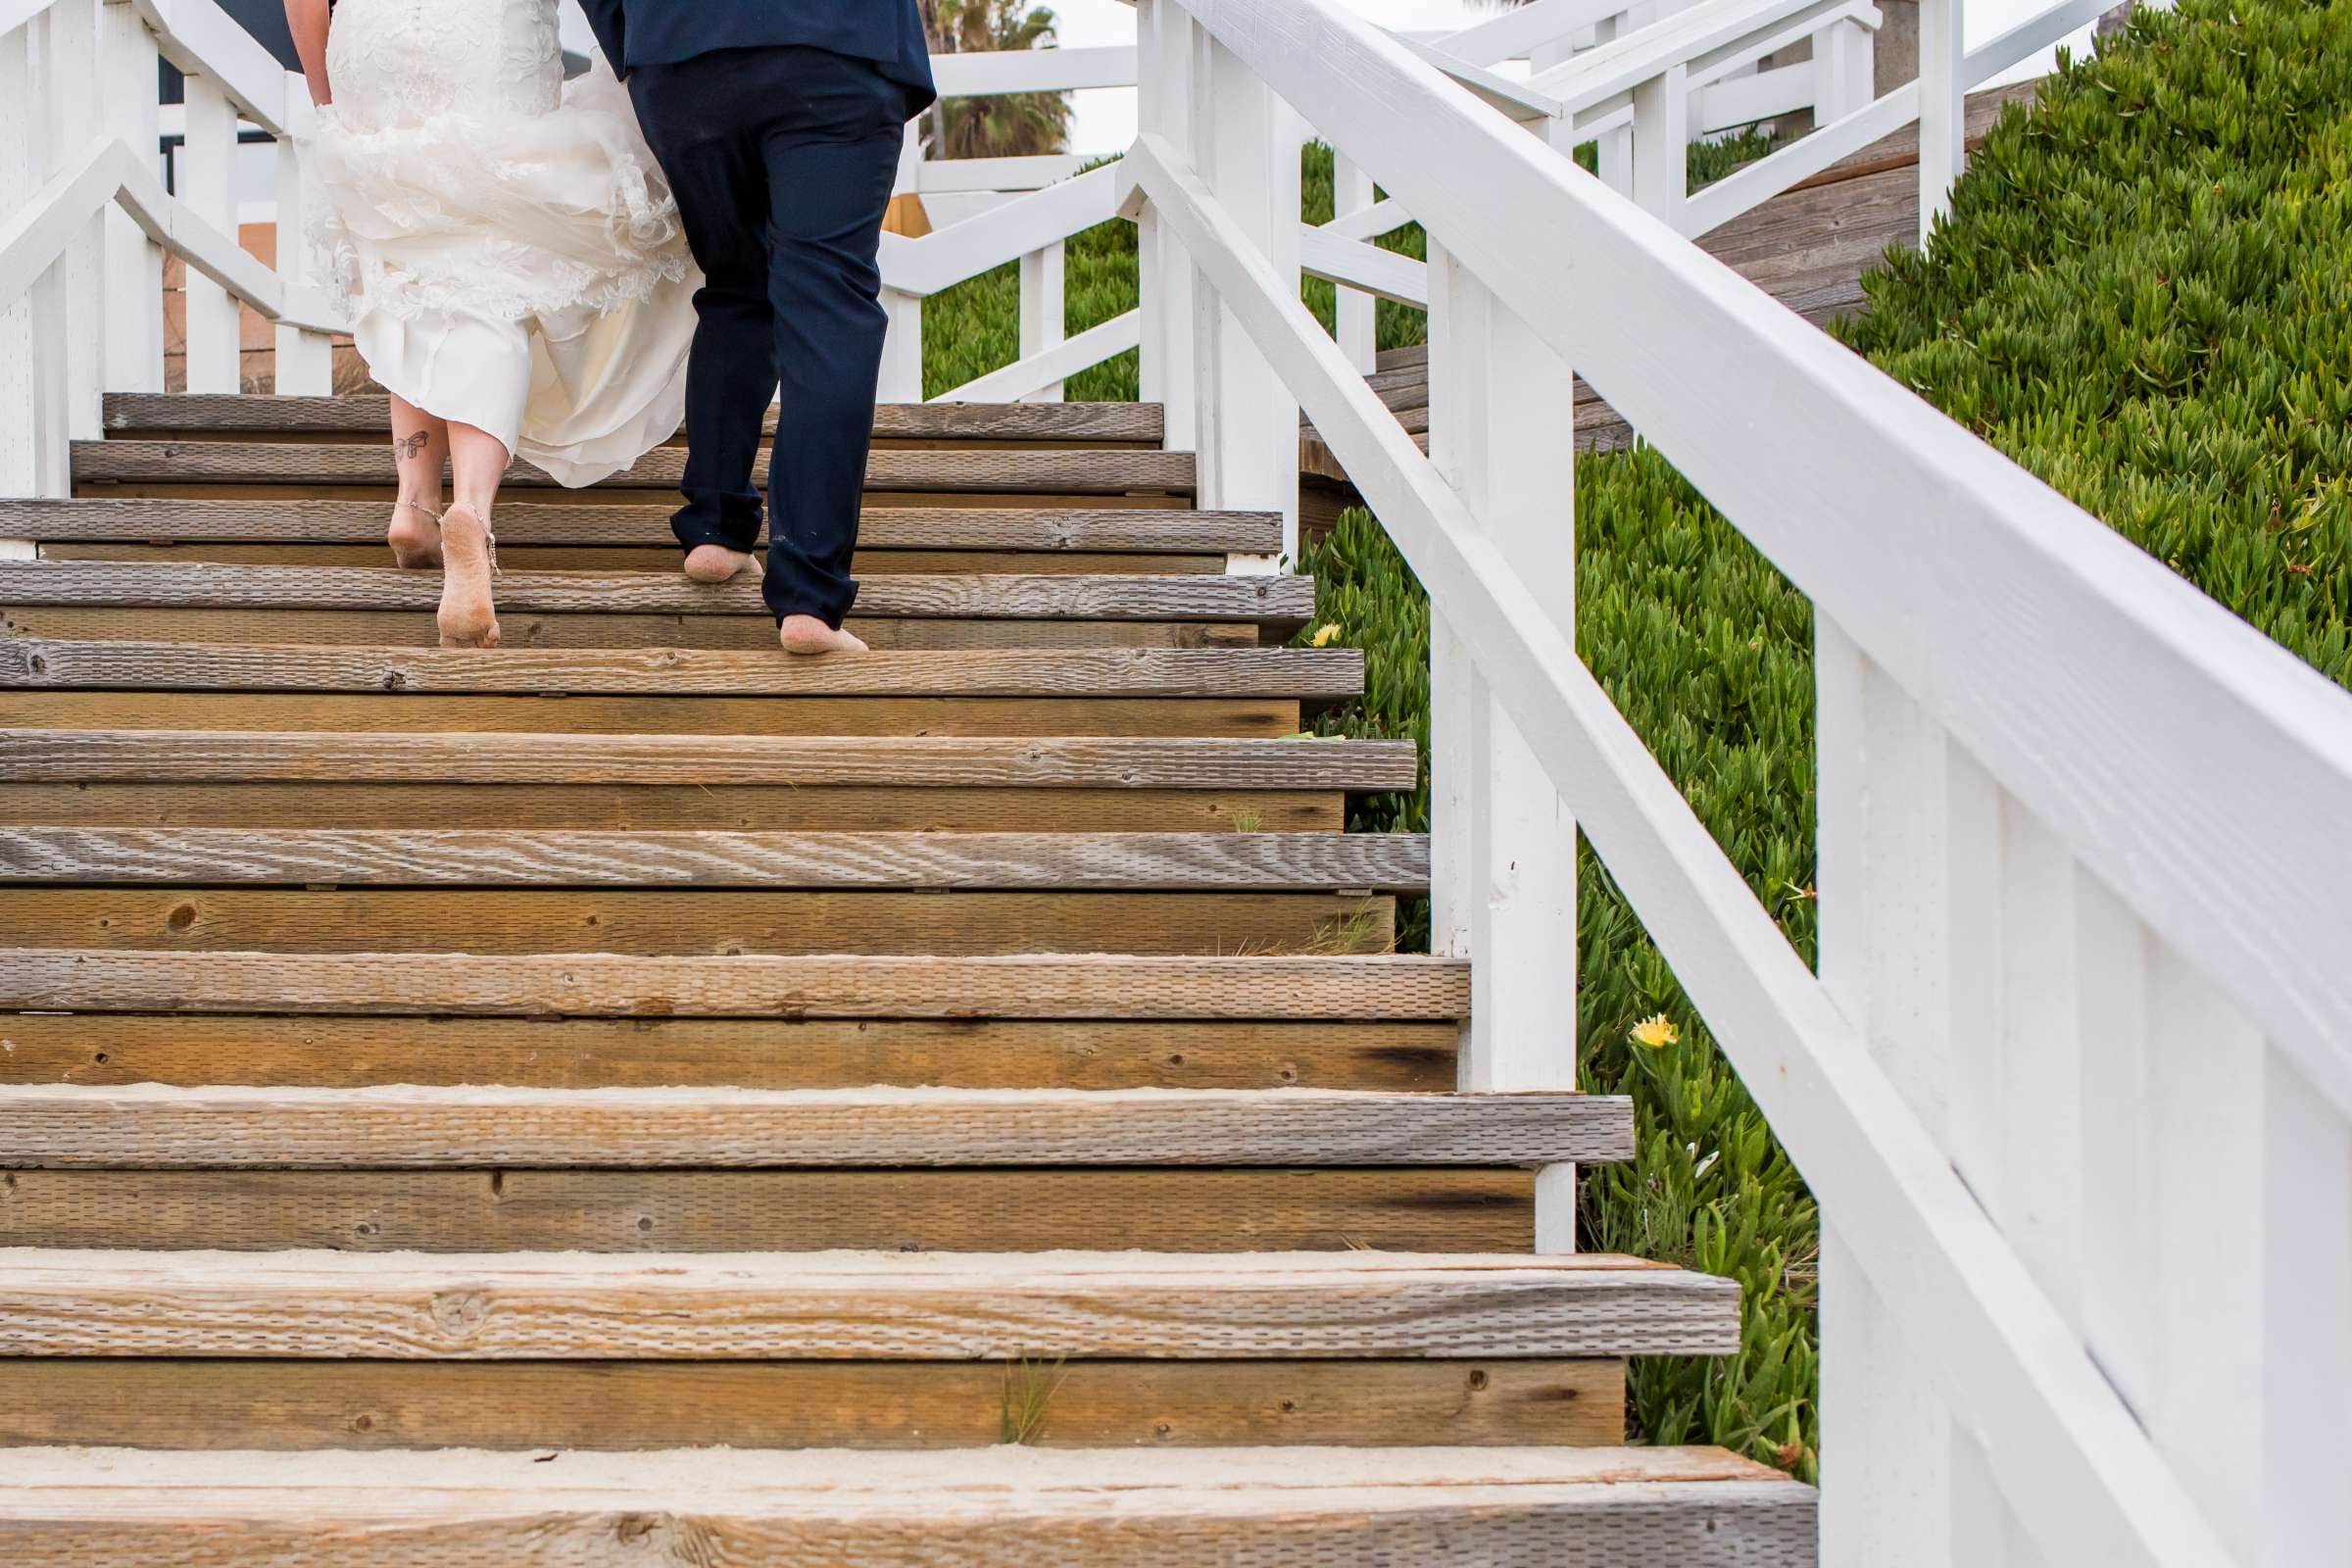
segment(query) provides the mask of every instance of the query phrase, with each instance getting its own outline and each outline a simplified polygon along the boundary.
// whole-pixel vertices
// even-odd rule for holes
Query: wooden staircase
[[[876,652],[804,662],[778,656],[755,587],[684,581],[666,528],[677,451],[580,494],[518,466],[500,509],[502,651],[433,648],[436,578],[392,571],[379,540],[392,472],[378,399],[110,398],[107,439],[76,447],[73,501],[0,501],[0,536],[38,544],[0,571],[0,1541],[10,1561],[216,1565],[897,1563],[1774,1565],[1812,1561],[1812,1494],[1723,1451],[1624,1447],[1624,1359],[1737,1348],[1735,1285],[1624,1257],[1535,1254],[1537,1170],[1630,1155],[1631,1106],[1609,1097],[1454,1094],[1467,967],[1394,952],[1396,900],[1426,888],[1424,840],[1343,833],[1348,795],[1412,786],[1411,745],[1305,738],[1311,710],[1361,689],[1359,653],[1276,646],[1312,614],[1311,582],[1227,569],[1280,548],[1276,518],[1195,509],[1192,466],[1148,406],[886,407],[878,416],[855,627]]]

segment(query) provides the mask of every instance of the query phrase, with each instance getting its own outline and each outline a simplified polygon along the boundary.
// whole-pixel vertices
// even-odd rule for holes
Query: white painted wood
[[[1682,227],[1688,189],[1687,148],[1690,138],[1690,93],[1687,69],[1676,64],[1634,89],[1634,120],[1632,129],[1632,198],[1647,212],[1678,230]]]
[[[1165,445],[1171,450],[1194,450],[1198,440],[1198,390],[1196,363],[1198,273],[1180,243],[1165,230],[1154,208],[1140,202],[1123,209],[1138,224],[1140,299],[1145,323],[1138,350],[1141,397],[1165,408]],[[1176,0],[1139,0],[1138,34],[1143,46],[1139,82],[1139,125],[1144,132],[1161,137],[1170,145],[1190,149],[1194,115],[1194,23]],[[1132,189],[1122,176],[1122,192]]]
[[[36,424],[40,389],[35,361],[35,304],[24,292],[44,271],[56,252],[45,237],[38,264],[27,268],[14,287],[0,287],[0,494],[38,494],[42,443]],[[34,205],[46,172],[36,156],[35,127],[42,106],[37,84],[33,32],[43,6],[11,31],[0,32],[0,212],[9,215],[13,230],[39,211]]]
[[[951,159],[922,162],[914,173],[911,188],[927,196],[943,193],[1016,192],[1039,189],[1068,179],[1083,172],[1088,161],[1075,155],[1062,154],[1020,157]]]
[[[287,128],[284,97],[287,73],[248,30],[214,0],[130,0],[154,36],[163,55],[186,74],[211,77],[238,113],[274,137]]]
[[[1875,33],[1855,20],[1842,19],[1815,33],[1811,84],[1816,125],[1827,126],[1871,103],[1874,92]]]
[[[977,96],[1137,85],[1139,54],[1134,46],[1109,46],[944,54],[933,57],[933,73],[942,96]]]
[[[70,439],[95,439],[102,435],[105,221],[102,214],[87,216],[57,265],[64,309],[57,327],[64,387],[63,422]],[[61,173],[80,151],[105,134],[98,63],[98,0],[64,0],[48,12],[47,74],[54,112],[46,149],[47,172]]]
[[[1949,212],[1952,186],[1965,167],[1966,81],[1962,58],[1965,39],[1965,0],[1918,0],[1920,246],[1927,249],[1936,220]]]
[[[1690,133],[1693,141],[1813,106],[1819,89],[1815,62],[1729,76],[1699,88],[1690,95]]]
[[[1688,208],[1690,236],[1698,238],[1866,146],[1897,131],[1917,118],[1919,87],[1915,80],[1896,88],[1863,108],[1781,149],[1692,195]]]
[[[1116,217],[1117,166],[1108,165],[1026,195],[917,239],[900,234],[883,234],[880,256],[886,288],[927,296]]]
[[[2352,1124],[2348,1124],[2279,1052],[2263,1052],[2264,1138],[2261,1153],[2262,1318],[2260,1543],[2245,1549],[2246,1558],[2276,1568],[2327,1561],[2352,1541],[2352,1489],[2345,1488],[2340,1429],[2343,1391],[2352,1386]]]
[[[235,239],[235,172],[237,117],[219,80],[207,75],[189,75],[185,83],[187,134],[174,162],[175,198],[196,216]],[[193,393],[237,392],[241,387],[240,317],[237,303],[217,282],[190,268],[185,280],[186,388]]]
[[[1388,233],[1412,221],[1411,218],[1393,197],[1385,197],[1357,213],[1338,215],[1330,223],[1321,226],[1320,232],[1333,239],[1366,240]],[[1335,149],[1335,158],[1346,157]]]
[[[1377,368],[1376,305],[1372,294],[1344,286],[1337,291],[1335,326],[1337,342],[1358,369],[1369,375]],[[1334,221],[1371,210],[1376,191],[1370,173],[1342,153],[1334,152]],[[1302,266],[1312,270],[1315,248],[1312,236],[1301,235]],[[1558,4],[1560,0],[1542,0],[1548,4]]]
[[[1066,340],[1065,306],[1065,242],[1058,240],[1021,257],[1019,265],[1019,330],[1021,359],[1028,360],[1046,353]],[[1063,402],[1064,383],[1056,378],[1020,395],[1019,402]]]
[[[103,216],[105,255],[105,383],[108,391],[162,392],[164,383],[163,250],[128,212],[112,206]],[[157,91],[159,57],[155,42],[129,0],[108,0],[99,9],[100,91],[107,132],[122,141],[160,181]]]
[[[1351,301],[1369,313],[1373,296],[1426,309],[1429,301],[1428,275],[1424,264],[1364,242],[1331,238],[1324,227],[1302,226],[1298,239],[1301,270],[1306,275],[1325,278],[1341,285],[1342,327],[1348,325],[1345,313]],[[1368,352],[1370,319],[1366,314],[1359,334]]]
[[[1823,1428],[1820,1561],[1824,1568],[1979,1568],[1952,1559],[1949,1462],[1954,1435],[1948,1415],[1922,1379],[1922,1347],[1905,1334],[1897,1313],[1873,1289],[1864,1263],[1834,1222],[1824,1222],[1820,1265],[1821,1405]]]
[[[279,138],[275,149],[276,171],[275,269],[289,291],[318,289],[317,274],[308,235],[309,205],[318,193],[306,187],[300,158],[301,141],[310,135],[313,122],[307,91],[298,75],[291,75],[287,86],[289,130]],[[274,329],[274,391],[280,395],[325,395],[333,391],[332,340],[327,335],[281,321]]]
[[[1864,1258],[1900,1259],[1873,1282],[1902,1320],[1938,1350],[1928,1368],[1959,1417],[1984,1434],[2002,1487],[2057,1561],[2205,1563],[2219,1556],[2208,1529],[2109,1387],[2054,1313],[1839,1013],[1558,632],[1417,449],[1234,220],[1167,145],[1145,135],[1124,168],[1265,349],[1441,606],[1563,793],[1777,1128]],[[1572,185],[1549,153],[1521,161],[1521,143],[1490,125],[1472,100],[1325,0],[1292,0],[1276,29],[1250,0],[1193,0],[1193,10],[1317,118],[1410,175],[1405,201],[1437,200],[1476,235],[1481,226],[1437,175],[1454,134],[1488,149],[1491,172],[1521,171],[1572,192],[1567,208],[1609,210],[1591,182]],[[1554,208],[1517,214],[1490,188],[1476,196],[1483,213],[1511,212],[1512,242],[1479,241],[1508,270],[1528,263],[1516,250]],[[1407,122],[1365,84],[1411,83],[1425,111]],[[1564,250],[1545,250],[1552,291],[1509,300],[1523,314],[1548,311]],[[1681,277],[1680,251],[1649,245],[1648,262]],[[1601,334],[1601,313],[1592,314],[1579,345]]]
[[[923,299],[915,294],[885,285],[881,298],[888,319],[884,351],[878,381],[877,399],[881,402],[906,403],[923,401]]]

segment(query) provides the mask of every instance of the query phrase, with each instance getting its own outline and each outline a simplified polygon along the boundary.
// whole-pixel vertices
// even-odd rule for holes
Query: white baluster
[[[1633,130],[1630,123],[1619,123],[1599,132],[1595,138],[1596,173],[1611,189],[1629,197],[1634,195],[1634,172]],[[1648,8],[1644,5],[1599,21],[1593,27],[1594,45],[1610,42],[1642,25]]]
[[[302,74],[289,73],[286,84],[287,133],[279,138],[275,150],[276,199],[275,270],[284,283],[287,302],[297,309],[310,309],[317,298],[317,277],[307,231],[311,196],[302,174],[302,144],[310,137],[315,117]],[[324,395],[333,392],[332,342],[327,335],[280,323],[274,330],[274,390],[280,394]]]
[[[1688,189],[1688,154],[1690,97],[1687,67],[1678,63],[1634,90],[1632,169],[1634,199],[1644,209],[1679,231],[1684,227]]]
[[[1170,451],[1196,450],[1199,438],[1195,318],[1200,287],[1197,270],[1174,236],[1167,234],[1148,203],[1137,213],[1143,328],[1139,352],[1140,396],[1165,409],[1164,444]],[[1192,148],[1195,101],[1193,78],[1198,27],[1175,0],[1139,0],[1139,125],[1180,149]]]
[[[1936,219],[1949,212],[1952,185],[1965,169],[1965,84],[1961,78],[1964,42],[1965,0],[1920,0],[1918,9],[1920,196],[1920,245],[1926,248]]]
[[[877,396],[882,403],[917,403],[924,399],[923,351],[923,299],[918,295],[885,286],[880,299],[888,315],[888,326]]]
[[[1874,31],[1849,18],[1838,22],[1812,34],[1813,59],[1814,122],[1818,129],[1869,105],[1874,96]]]
[[[238,119],[234,108],[216,79],[192,73],[185,79],[185,138],[175,162],[175,195],[183,205],[233,240],[238,232],[234,178]],[[241,389],[241,324],[239,304],[220,286],[191,267],[184,268],[186,388],[191,393],[234,393]]]
[[[2352,1126],[2275,1048],[2264,1052],[2263,1260],[2261,1502],[2262,1538],[2257,1560],[2271,1568],[2326,1562],[2352,1541],[2352,1488],[2345,1487],[2341,1430],[2343,1392],[2352,1385]]]
[[[1065,241],[1056,241],[1021,257],[1019,264],[1019,357],[1025,359],[1047,352],[1066,339],[1065,283]],[[1064,400],[1064,383],[1056,380],[1020,399],[1031,403],[1058,403]]]
[[[1370,375],[1377,368],[1376,303],[1374,297],[1364,291],[1337,286],[1336,341],[1358,370]],[[1375,188],[1370,174],[1343,153],[1334,150],[1334,219],[1366,210],[1374,204]]]
[[[65,251],[59,264],[65,311],[60,326],[63,363],[66,429],[72,439],[94,440],[103,434],[104,245],[106,229],[103,216],[95,214]],[[58,0],[48,13],[48,74],[52,82],[55,122],[47,161],[51,173],[62,173],[97,143],[103,129],[98,66],[98,0]]]
[[[1195,331],[1200,503],[1204,508],[1279,512],[1284,517],[1284,556],[1298,560],[1298,406],[1238,319],[1212,294],[1197,293]],[[1281,276],[1297,277],[1298,265],[1299,192],[1298,131],[1291,112],[1236,56],[1198,28],[1197,110],[1193,129],[1194,164],[1242,231]]]
[[[1433,609],[1433,802],[1432,934],[1434,951],[1469,957],[1473,964],[1472,1016],[1459,1058],[1462,1089],[1488,1092],[1573,1089],[1576,1082],[1576,827],[1567,806],[1471,662],[1454,629]],[[1573,377],[1567,366],[1440,244],[1430,245],[1431,458],[1565,633],[1574,633]],[[1537,1235],[1540,1251],[1575,1250],[1575,1176],[1564,1166],[1539,1178]]]
[[[105,216],[105,389],[120,392],[161,392],[165,378],[164,252],[127,214],[114,207]],[[99,14],[102,106],[107,132],[122,140],[160,178],[162,173],[158,103],[159,66],[157,46],[131,0],[106,0]]]

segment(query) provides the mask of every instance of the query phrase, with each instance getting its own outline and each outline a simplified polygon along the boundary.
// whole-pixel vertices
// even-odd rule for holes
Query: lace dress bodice
[[[556,0],[337,0],[330,28],[327,59],[337,112],[346,127],[362,132],[426,125],[444,115],[463,114],[479,119],[551,114],[562,102],[563,74]]]

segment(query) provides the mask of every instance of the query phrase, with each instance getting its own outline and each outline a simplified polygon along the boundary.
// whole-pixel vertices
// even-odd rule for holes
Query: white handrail
[[[1238,329],[1193,376],[1204,472],[1258,434],[1235,410],[1281,409],[1249,381],[1265,375],[1303,408],[1396,539],[1485,692],[1592,841],[1813,1188],[1832,1232],[1826,1355],[1848,1372],[1824,1396],[1838,1419],[1866,1416],[1876,1398],[1939,1412],[1920,1454],[1875,1454],[1868,1463],[1931,1467],[1956,1515],[2006,1508],[2047,1562],[2218,1565],[2251,1549],[2243,1477],[2314,1474],[2236,1463],[2216,1480],[2200,1415],[2284,1465],[2322,1437],[2293,1385],[2298,1344],[2271,1327],[2352,1312],[2340,1226],[2306,1239],[2293,1220],[2352,1210],[2352,700],[2089,516],[1330,0],[1149,0],[1148,31],[1174,60],[1209,64],[1220,103],[1247,108],[1227,58],[1277,93],[1424,222],[1450,290],[1431,328],[1432,463],[1305,312],[1254,208],[1262,196],[1215,129],[1162,110],[1122,165],[1127,210],[1181,252],[1154,286]],[[1814,602],[1822,644],[1822,976],[1811,974],[1573,653],[1573,557],[1536,515],[1480,513],[1490,493],[1460,433],[1506,414],[1522,439],[1544,428],[1500,389],[1547,386],[1566,447],[1566,374],[1528,369],[1543,354],[1569,361]],[[1981,1025],[1987,1005],[2001,1049],[2079,1035],[2084,1093],[2117,1082],[2117,1105],[2089,1106],[2074,1170],[2103,1202],[2098,1277],[2069,1282],[2080,1316],[2054,1305],[2051,1281],[2081,1262],[2028,1250],[1991,1103]],[[2256,1164],[2256,1213],[2200,1204],[2191,1223],[2234,1230],[2232,1287],[2178,1306],[2144,1298],[2195,1261],[2132,1208],[2132,1193],[2199,1157]],[[1485,752],[1486,783],[1455,779],[1460,715],[1439,711],[1438,883],[1479,873],[1499,797],[1527,788],[1505,751]],[[1840,1562],[1898,1560],[1907,1518],[1835,1478],[1911,1428],[1828,1432]],[[1536,890],[1472,890],[1496,902],[1469,924],[1478,963],[1573,945],[1574,925],[1506,935]],[[2213,1122],[2181,1045],[2227,1046],[2249,1121]],[[2221,1381],[2153,1357],[2159,1335],[2190,1355],[2210,1339],[2251,1341],[2255,1371]],[[2054,871],[2080,911],[2065,956],[2038,942]],[[2292,1498],[2277,1540],[2322,1541],[2333,1500]],[[2115,1006],[2048,1021],[1984,1001],[2010,981],[2060,1008]],[[1499,491],[1514,509],[1566,503],[1514,478]],[[1862,1322],[1881,1323],[1886,1351],[1841,1338]],[[2328,1253],[2307,1282],[2288,1263],[2307,1245]],[[2184,1145],[2179,1130],[2212,1124],[2226,1144]],[[2158,1331],[2137,1322],[2176,1309],[2204,1314]],[[1483,967],[1481,996],[1519,980]]]

